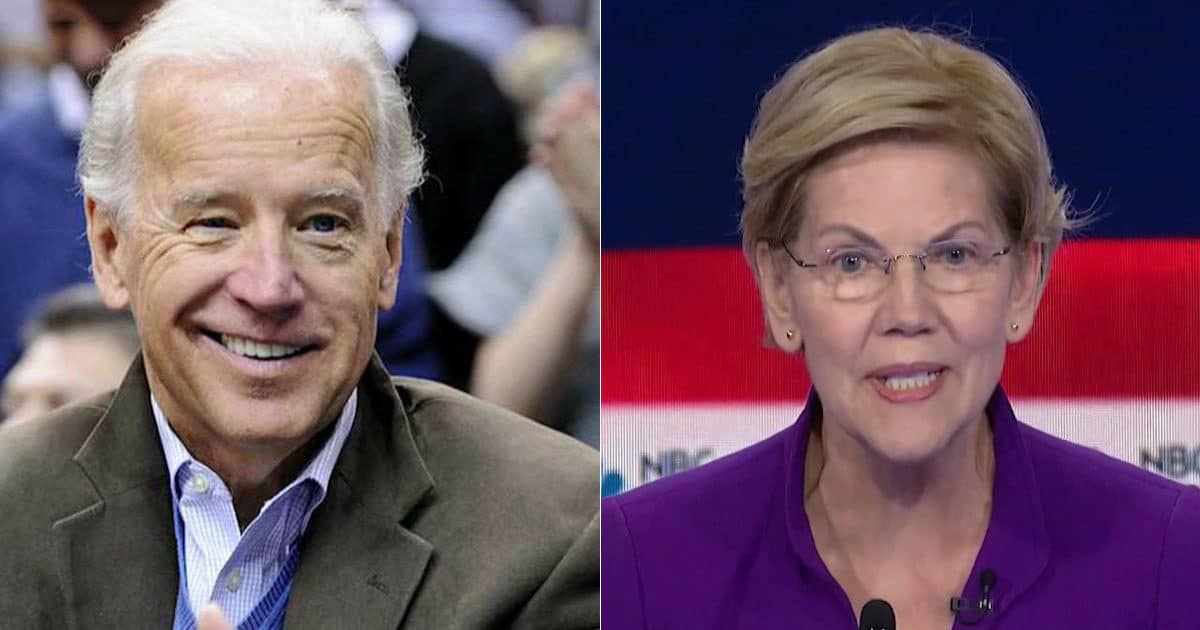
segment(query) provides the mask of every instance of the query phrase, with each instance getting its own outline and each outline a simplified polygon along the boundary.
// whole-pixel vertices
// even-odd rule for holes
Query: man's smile
[[[314,344],[306,344],[302,345],[281,343],[274,343],[267,341],[260,341],[245,337],[210,331],[204,331],[205,336],[218,342],[228,350],[239,355],[255,359],[268,360],[286,358],[314,349]]]

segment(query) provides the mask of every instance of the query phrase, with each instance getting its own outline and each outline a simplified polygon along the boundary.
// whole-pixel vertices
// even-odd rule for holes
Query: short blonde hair
[[[977,156],[992,186],[994,205],[1006,234],[1017,252],[1034,243],[1043,247],[1041,281],[1045,280],[1049,259],[1074,220],[1068,216],[1069,200],[1066,190],[1055,182],[1043,129],[1028,96],[1013,77],[998,61],[948,35],[900,28],[877,28],[839,37],[791,66],[764,97],[745,145],[741,166],[744,204],[741,220],[744,250],[753,267],[756,243],[765,240],[774,246],[798,233],[802,222],[806,179],[815,167],[838,150],[872,138],[893,136],[927,138],[961,144]]]

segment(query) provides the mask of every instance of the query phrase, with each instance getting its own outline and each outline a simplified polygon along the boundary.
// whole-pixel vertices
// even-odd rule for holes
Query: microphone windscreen
[[[896,630],[895,612],[889,603],[880,599],[874,599],[865,603],[861,611],[859,623],[859,630]]]
[[[997,579],[996,573],[993,569],[987,568],[982,571],[980,579],[981,586],[985,593],[995,586]]]

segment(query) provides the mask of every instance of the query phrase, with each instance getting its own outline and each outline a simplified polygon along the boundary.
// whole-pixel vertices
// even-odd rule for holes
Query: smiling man
[[[116,55],[96,89],[79,164],[96,283],[108,307],[133,310],[143,353],[115,394],[0,433],[0,553],[9,568],[0,579],[0,625],[16,627],[193,627],[199,611],[212,601],[238,627],[391,628],[565,628],[598,626],[598,459],[593,451],[521,418],[429,382],[390,378],[373,353],[377,311],[393,304],[400,265],[404,200],[420,179],[421,157],[406,111],[407,101],[381,51],[356,19],[317,0],[180,0],[169,3]]]

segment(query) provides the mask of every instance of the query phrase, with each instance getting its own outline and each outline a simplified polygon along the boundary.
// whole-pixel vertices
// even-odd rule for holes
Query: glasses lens
[[[985,246],[970,241],[951,241],[933,245],[927,252],[925,275],[926,282],[933,288],[943,292],[956,293],[973,291],[985,287],[994,274],[990,250]]]
[[[826,267],[830,276],[829,281],[834,290],[835,299],[850,301],[864,299],[876,294],[883,288],[887,281],[887,277],[878,260],[864,257],[851,274],[843,269],[844,265],[833,264]]]

